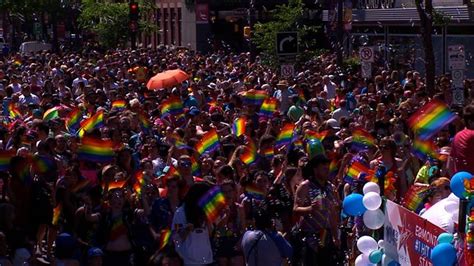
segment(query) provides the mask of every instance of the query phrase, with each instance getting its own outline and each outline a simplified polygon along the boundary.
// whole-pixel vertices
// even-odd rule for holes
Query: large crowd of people
[[[258,57],[253,61],[247,53],[237,54],[219,51],[204,55],[184,48],[160,47],[156,49],[98,51],[91,49],[73,53],[57,54],[44,52],[31,55],[10,54],[0,60],[0,95],[3,113],[0,131],[0,265],[221,265],[342,265],[356,257],[355,240],[370,231],[357,219],[346,216],[342,211],[342,201],[349,193],[363,190],[364,178],[349,178],[347,172],[352,163],[358,162],[376,171],[382,168],[393,177],[382,190],[383,196],[400,204],[412,184],[430,188],[421,212],[449,194],[447,183],[454,172],[465,170],[474,173],[474,158],[471,154],[473,139],[474,108],[471,104],[473,86],[465,80],[465,109],[453,104],[450,75],[437,77],[436,88],[426,89],[422,75],[415,71],[402,72],[374,67],[374,78],[364,79],[358,73],[341,73],[333,54],[323,54],[297,66],[296,76],[283,78],[275,67],[263,65]],[[440,156],[420,157],[413,150],[414,136],[406,121],[419,108],[433,99],[446,103],[459,117],[432,138]],[[170,69],[181,69],[190,76],[186,81],[168,87],[147,89],[147,81],[156,74]],[[113,154],[110,160],[98,161],[83,155],[84,138],[113,143]],[[225,207],[217,209],[217,218],[210,221],[199,201],[216,186],[225,198]],[[201,154],[196,147],[211,130],[217,132],[218,142],[213,149]],[[368,133],[376,142],[361,148],[353,143],[353,133],[356,129]],[[257,94],[276,99],[277,109],[263,114],[261,101],[246,96]],[[164,114],[162,105],[178,98],[183,107],[180,113]],[[289,142],[282,142],[281,131],[292,124],[293,132]],[[243,135],[236,134],[235,120],[244,117]],[[254,145],[250,160],[244,157]],[[98,146],[92,153],[102,155]],[[96,123],[91,126],[83,124],[92,120]]]

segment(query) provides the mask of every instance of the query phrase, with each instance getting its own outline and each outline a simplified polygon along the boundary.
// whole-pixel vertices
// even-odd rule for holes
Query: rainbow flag
[[[201,198],[198,202],[198,205],[203,209],[206,216],[211,223],[213,223],[219,217],[222,210],[226,206],[226,202],[223,194],[219,186],[214,186],[213,188],[209,189],[209,191],[204,195]]]
[[[173,115],[178,115],[183,113],[183,104],[180,98],[176,97],[171,97],[163,102],[160,109],[162,116]]]
[[[56,106],[56,107],[51,108],[46,111],[43,115],[43,120],[45,121],[49,121],[53,119],[59,118],[59,110],[60,108]]]
[[[232,132],[234,133],[236,137],[240,137],[240,136],[245,134],[246,128],[247,119],[244,117],[240,117],[235,120],[232,127]]]
[[[106,140],[97,139],[90,137],[84,137],[80,146],[78,150],[78,159],[83,160],[100,163],[105,163],[110,162],[114,159],[115,153],[113,149],[114,145],[112,141]]]
[[[371,147],[375,146],[376,140],[370,133],[363,129],[359,128],[353,131],[352,140],[352,148],[358,150],[366,150]]]
[[[245,185],[245,190],[244,194],[249,197],[251,198],[260,199],[260,200],[265,198],[265,194],[263,190],[257,187],[253,184],[251,184],[246,186]]]
[[[90,132],[94,129],[102,127],[104,125],[103,122],[103,111],[99,111],[93,116],[89,118],[82,121],[81,121],[80,125],[81,127],[79,131],[79,136],[82,137],[83,137],[85,133],[89,133]]]
[[[268,96],[267,92],[263,90],[250,90],[245,92],[243,101],[245,105],[246,104],[257,105],[261,105],[262,103]]]
[[[80,127],[80,121],[82,117],[82,112],[79,108],[75,108],[75,109],[71,111],[67,118],[65,122],[65,125],[68,130],[72,129],[76,129]]]
[[[133,188],[137,195],[140,196],[146,183],[144,177],[143,172],[141,171],[137,171],[135,174],[135,182]]]
[[[160,238],[159,250],[161,250],[168,244],[171,237],[171,230],[167,228],[162,230],[161,229]]]
[[[247,165],[249,165],[255,162],[257,157],[257,149],[255,144],[250,138],[249,141],[247,145],[244,149],[243,153],[240,155],[240,159]]]
[[[119,189],[123,188],[126,184],[126,180],[119,180],[121,181],[117,181],[111,182],[108,184],[107,191],[109,191],[115,189]],[[103,189],[105,190],[105,186]]]
[[[59,220],[62,210],[62,205],[60,202],[53,210],[53,212],[52,225],[56,226],[58,224]]]
[[[408,119],[408,124],[413,131],[417,134],[420,139],[425,140],[429,139],[443,128],[456,119],[456,115],[450,111],[447,105],[442,102],[437,100],[434,100],[426,104]]]
[[[15,152],[12,150],[0,150],[0,171],[8,171],[10,167],[10,161],[13,156],[15,156]]]
[[[270,158],[273,158],[274,154],[274,148],[272,147],[268,147],[267,149],[263,151],[264,157],[272,159]]]
[[[126,108],[126,102],[123,100],[115,100],[117,101],[113,101],[111,107],[113,109],[122,110]]]
[[[348,169],[346,175],[346,177],[350,178],[350,180],[359,180],[359,175],[362,173],[369,175],[371,172],[369,168],[369,167],[358,161],[354,161]]]
[[[272,117],[276,110],[278,101],[276,98],[271,97],[264,100],[260,108],[260,110],[259,114],[263,116],[270,117]]]
[[[327,136],[329,131],[327,130],[325,130],[321,132],[319,132],[311,130],[306,130],[305,133],[305,139],[309,140],[316,139],[322,142],[326,136]]]
[[[24,184],[28,184],[32,181],[29,164],[27,163],[25,163],[20,171],[18,176],[20,179]]]
[[[439,159],[439,155],[437,151],[438,149],[434,143],[430,140],[425,140],[415,139],[413,143],[412,151],[419,159],[424,161],[428,159],[429,158],[435,159]]]
[[[149,133],[151,126],[149,120],[146,115],[142,112],[140,112],[138,116],[138,118],[140,122],[140,126],[141,128],[145,133]]]
[[[192,171],[192,175],[195,176],[199,176],[197,177],[201,176],[200,167],[199,162],[198,164],[198,160],[195,159],[194,156],[191,156]]]
[[[33,158],[32,165],[35,172],[41,174],[45,174],[50,171],[54,169],[55,167],[56,161],[55,163],[54,159],[45,156],[39,155],[35,155]]]
[[[11,120],[22,119],[22,116],[20,112],[16,107],[13,102],[8,105],[8,109],[9,117]]]
[[[217,133],[215,129],[211,129],[211,130],[204,134],[204,135],[201,140],[197,143],[195,148],[201,155],[205,153],[211,153],[218,149],[220,146],[219,138]]]
[[[290,144],[293,138],[293,137],[295,126],[293,123],[286,123],[281,129],[281,131],[277,138],[276,145],[277,147],[281,147]]]
[[[336,110],[336,106],[335,101],[334,99],[330,100],[329,101],[329,110],[332,112]]]
[[[408,190],[405,195],[405,196],[402,201],[402,206],[403,206],[412,211],[416,211],[419,208],[423,201],[426,196],[429,189],[429,186],[422,186],[412,185]]]
[[[304,146],[303,141],[298,138],[299,139],[294,140],[292,144],[294,149],[299,149],[304,150]]]

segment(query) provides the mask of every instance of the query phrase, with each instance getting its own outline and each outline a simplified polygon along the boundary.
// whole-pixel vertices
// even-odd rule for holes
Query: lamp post
[[[250,2],[248,12],[248,22],[251,31],[250,36],[248,39],[250,55],[250,61],[253,63],[255,60],[255,53],[256,53],[254,44],[252,38],[254,29],[254,25],[256,20],[255,11],[256,11],[255,8],[256,0],[250,0]]]

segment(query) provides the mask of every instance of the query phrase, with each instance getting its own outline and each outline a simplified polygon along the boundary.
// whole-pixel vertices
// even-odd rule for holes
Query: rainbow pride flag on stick
[[[365,179],[361,180],[362,177],[361,174],[369,175],[373,174],[369,167],[358,161],[354,161],[348,169],[346,175],[345,181],[351,184],[355,181],[369,181],[370,179],[369,177],[365,177]]]
[[[290,144],[293,138],[293,137],[295,126],[293,123],[286,123],[282,128],[280,133],[277,138],[276,145],[278,147],[280,147],[285,146]]]
[[[171,237],[171,230],[167,228],[162,230],[161,229],[160,238],[159,250],[161,250],[168,244]]]
[[[424,161],[428,159],[429,158],[435,159],[439,159],[439,154],[437,151],[438,149],[432,140],[425,140],[415,139],[413,143],[412,151],[419,159]]]
[[[356,150],[366,150],[370,148],[371,147],[375,146],[376,140],[370,133],[363,129],[359,128],[353,131],[352,140],[352,148]]]
[[[257,149],[255,143],[250,139],[249,138],[249,142],[245,148],[243,153],[240,155],[240,159],[247,165],[249,165],[255,162],[257,157]]]
[[[245,186],[245,190],[244,194],[249,197],[261,200],[265,198],[265,194],[263,190],[257,187],[253,184],[248,184],[250,185]]]
[[[246,104],[257,105],[261,105],[266,98],[268,98],[268,95],[266,91],[262,90],[250,90],[245,92],[243,101],[245,105]]]
[[[325,130],[321,132],[319,132],[311,130],[306,130],[305,133],[305,139],[309,140],[316,139],[322,142],[324,139],[328,134],[328,130]]]
[[[21,113],[12,102],[8,106],[8,111],[10,120],[22,119],[22,117]]]
[[[135,184],[134,182],[133,188],[137,195],[139,196],[142,194],[143,190],[144,187],[146,183],[144,177],[143,172],[141,171],[137,171],[135,175]]]
[[[141,112],[138,114],[138,118],[140,122],[140,126],[142,130],[146,133],[149,133],[151,128],[151,126],[149,120],[145,114],[146,113]]]
[[[259,114],[263,116],[270,117],[272,117],[276,110],[278,101],[276,98],[271,97],[264,100],[260,108],[260,110]]]
[[[122,180],[118,181],[114,181],[109,183],[107,188],[106,189],[105,187],[105,183],[103,187],[104,190],[107,189],[107,191],[109,191],[115,189],[119,189],[123,188],[126,184],[126,180]]]
[[[203,209],[209,222],[213,223],[219,217],[222,210],[226,206],[226,202],[223,194],[219,186],[214,186],[213,188],[209,189],[209,191],[198,201],[198,205]]]
[[[211,153],[218,149],[220,146],[219,138],[217,133],[215,129],[211,129],[211,130],[204,134],[204,135],[201,140],[197,143],[195,148],[201,155],[205,153]]]
[[[235,135],[236,137],[240,137],[240,136],[245,134],[247,119],[244,117],[240,117],[235,120],[232,127],[232,131]]]
[[[90,137],[84,137],[80,146],[78,150],[78,158],[83,160],[100,163],[108,163],[114,159],[115,153],[113,149],[114,145],[112,141],[108,140],[103,140]]]
[[[96,114],[89,118],[82,121],[80,124],[81,127],[79,131],[79,137],[83,137],[85,133],[89,133],[90,132],[94,129],[104,126],[103,119],[104,121],[103,114],[104,116],[103,111],[100,111],[96,113]]]
[[[114,108],[118,110],[122,110],[126,108],[126,102],[123,100],[117,100],[113,102],[112,103],[111,108],[114,109]]]
[[[57,225],[59,221],[60,216],[62,211],[62,205],[60,202],[53,210],[52,226],[53,225]]]
[[[65,122],[65,124],[66,128],[70,131],[72,130],[76,130],[80,127],[80,123],[82,118],[82,112],[78,107],[70,112]]]
[[[426,140],[430,138],[454,120],[456,119],[456,115],[449,110],[448,106],[444,103],[437,100],[433,100],[425,105],[409,118],[408,123],[410,127],[418,136],[421,140]]]
[[[50,158],[46,156],[40,155],[35,155],[32,159],[32,165],[35,172],[40,174],[44,174],[54,169],[55,167],[55,163],[56,163],[53,158]]]
[[[46,111],[43,115],[43,120],[45,121],[49,121],[56,118],[59,118],[59,111],[60,107],[56,106],[56,107],[51,108]]]
[[[427,186],[422,186],[412,185],[408,190],[405,195],[405,196],[402,201],[402,206],[403,206],[412,211],[416,211],[419,208],[427,194],[429,187]]]
[[[171,97],[163,102],[160,109],[161,113],[163,117],[169,115],[178,115],[184,113],[182,100],[177,97]]]

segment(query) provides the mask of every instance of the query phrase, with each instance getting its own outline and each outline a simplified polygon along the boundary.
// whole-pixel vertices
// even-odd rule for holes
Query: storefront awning
[[[404,23],[410,23],[419,21],[419,17],[416,8],[388,8],[386,9],[353,9],[353,13],[352,17],[354,23],[376,22],[387,23],[393,22]],[[434,7],[440,13],[441,13],[450,18],[452,23],[456,24],[462,22],[469,21],[470,17],[470,12],[467,6],[447,6],[443,7]],[[328,10],[323,10],[323,21],[329,21]]]

